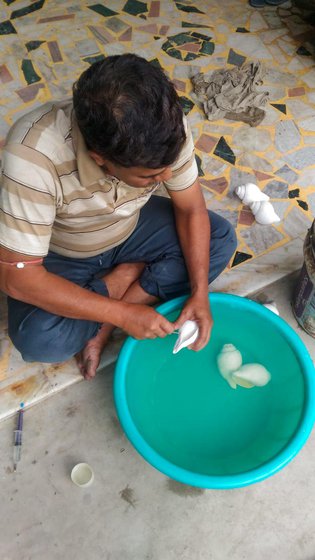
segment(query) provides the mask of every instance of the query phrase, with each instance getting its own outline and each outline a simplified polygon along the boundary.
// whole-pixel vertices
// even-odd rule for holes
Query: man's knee
[[[231,223],[226,220],[225,219],[226,224],[226,228],[224,237],[225,241],[224,243],[224,247],[226,251],[228,262],[234,253],[237,247],[237,238],[235,230]]]
[[[66,361],[71,358],[84,347],[87,341],[97,333],[98,328],[98,324],[91,322],[65,318],[55,316],[38,309],[23,320],[18,322],[12,318],[12,314],[9,313],[8,332],[10,338],[14,345],[21,354],[24,361],[29,362],[40,362],[53,363]]]
[[[64,339],[56,339],[54,333],[32,328],[23,328],[15,330],[9,328],[9,336],[16,349],[20,352],[24,361],[29,362],[41,362],[52,363],[65,361],[73,356],[72,348],[67,347]]]
[[[139,279],[145,267],[145,263],[139,262],[127,262],[116,265],[107,275],[102,278],[106,285],[109,296],[114,299],[121,299],[129,288]]]
[[[208,280],[210,284],[219,274],[221,274],[228,264],[236,249],[237,245],[237,239],[234,227],[232,225],[229,221],[222,217],[210,212],[210,218],[212,226],[211,229],[210,252],[210,267]]]
[[[182,254],[178,249],[176,254],[165,256],[146,267],[141,277],[140,282],[141,287],[149,294],[156,297],[162,301],[166,301],[182,295],[186,295],[190,293],[190,283],[187,268]],[[235,251],[237,244],[236,232],[230,222],[220,216],[216,215],[214,221],[214,226],[210,242],[210,266],[208,278],[210,283],[224,270]]]
[[[229,260],[235,251],[237,246],[237,239],[235,230],[231,223],[226,219],[219,215],[209,211],[209,216],[211,224],[211,233],[210,252],[219,252],[222,256],[224,255]]]

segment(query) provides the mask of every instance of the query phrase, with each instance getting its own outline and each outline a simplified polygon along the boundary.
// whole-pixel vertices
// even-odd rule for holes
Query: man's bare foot
[[[98,332],[96,336],[92,338],[87,342],[85,346],[75,357],[79,368],[81,372],[85,379],[89,380],[94,378],[96,374],[97,367],[99,366],[101,356],[104,348],[109,339],[112,332],[114,328],[111,324],[104,323]]]
[[[99,343],[98,337],[89,340],[85,346],[75,357],[80,371],[83,376],[86,380],[90,380],[94,378],[98,367],[104,346]]]
[[[83,349],[75,356],[79,369],[85,379],[89,380],[95,377],[97,368],[100,362],[102,352],[115,326],[105,322],[101,327],[96,336],[88,341]],[[109,293],[111,298],[116,299],[121,299],[132,283],[137,280],[145,266],[145,263],[122,263],[114,268],[108,275],[104,276]]]

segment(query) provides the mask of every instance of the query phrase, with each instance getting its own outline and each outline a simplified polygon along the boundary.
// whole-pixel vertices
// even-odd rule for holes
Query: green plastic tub
[[[211,340],[203,350],[196,352],[186,349],[173,356],[172,351],[177,335],[173,334],[161,339],[138,341],[130,337],[124,343],[117,362],[114,384],[114,398],[119,419],[128,438],[141,455],[153,466],[170,477],[184,483],[205,488],[227,489],[255,483],[277,472],[293,458],[308,438],[315,420],[315,376],[314,367],[306,348],[298,336],[285,321],[261,305],[245,298],[216,293],[209,295],[214,322]],[[265,366],[271,374],[271,380],[266,386],[247,389],[239,387],[234,391],[221,376],[217,368],[216,357],[225,343],[232,343],[241,351],[244,363],[257,362]],[[185,298],[179,298],[159,306],[158,311],[172,320],[178,316]]]

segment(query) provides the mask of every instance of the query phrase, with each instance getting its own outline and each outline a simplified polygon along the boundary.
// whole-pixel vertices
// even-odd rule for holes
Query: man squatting
[[[9,131],[3,153],[3,170],[0,194],[0,287],[8,296],[8,318],[9,336],[25,361],[61,362],[75,356],[81,372],[88,379],[94,377],[103,350],[114,328],[119,327],[137,339],[165,337],[189,319],[198,321],[199,337],[191,348],[197,352],[208,343],[213,322],[208,302],[208,285],[223,271],[236,248],[235,232],[228,221],[211,211],[207,211],[199,183],[192,136],[173,85],[160,69],[134,54],[107,57],[89,67],[73,86],[73,99],[43,105],[19,119]],[[179,296],[188,295],[178,319],[172,323],[154,309],[153,304]],[[153,195],[162,182],[170,198]]]

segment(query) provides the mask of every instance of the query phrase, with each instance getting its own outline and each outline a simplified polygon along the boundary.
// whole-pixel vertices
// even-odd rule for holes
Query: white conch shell
[[[217,357],[217,362],[218,368],[223,378],[229,383],[232,388],[236,388],[236,384],[231,376],[232,372],[240,368],[242,364],[242,358],[241,354],[237,348],[232,344],[225,344],[220,352]]]
[[[273,302],[269,302],[262,305],[274,313],[279,316],[280,314],[278,309],[275,303]]]
[[[197,323],[194,321],[188,320],[179,328],[178,332],[179,334],[173,349],[173,354],[175,354],[185,347],[191,344],[198,338],[199,330]]]
[[[247,183],[247,184],[236,187],[234,191],[236,194],[242,201],[244,205],[248,205],[252,203],[252,202],[267,201],[269,200],[269,196],[262,192],[256,184],[252,183]]]
[[[259,224],[266,225],[281,221],[279,217],[276,213],[271,203],[267,201],[261,201],[259,202],[254,202],[250,204],[250,208],[254,215],[256,220]]]
[[[265,385],[269,382],[271,378],[270,374],[265,367],[257,363],[253,363],[251,364],[246,364],[242,366],[236,371],[232,373],[231,377],[235,384],[247,388],[251,388],[255,386],[261,387]]]

